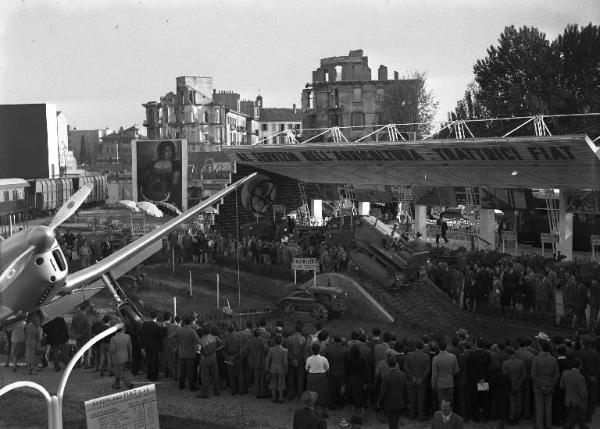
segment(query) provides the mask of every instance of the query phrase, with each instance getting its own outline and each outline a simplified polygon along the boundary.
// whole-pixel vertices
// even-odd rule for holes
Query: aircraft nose
[[[39,226],[31,229],[28,239],[30,244],[34,246],[38,252],[44,252],[50,250],[54,243],[55,239],[55,235],[53,230],[48,227],[44,226]]]

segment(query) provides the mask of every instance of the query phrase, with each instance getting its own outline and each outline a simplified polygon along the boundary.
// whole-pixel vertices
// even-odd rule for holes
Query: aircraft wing
[[[63,291],[68,292],[86,285],[98,279],[104,274],[114,269],[121,264],[161,238],[162,236],[171,232],[200,212],[205,208],[214,204],[225,196],[239,187],[246,182],[253,178],[258,173],[254,173],[241,179],[178,216],[172,219],[153,231],[143,236],[100,261],[88,267],[74,273],[67,277]]]

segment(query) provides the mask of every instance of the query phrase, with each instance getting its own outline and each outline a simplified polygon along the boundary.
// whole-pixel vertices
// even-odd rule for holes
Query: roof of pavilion
[[[587,135],[564,135],[560,136],[486,138],[389,142],[331,143],[319,143],[288,145],[263,145],[227,147],[223,149],[230,158],[239,164],[249,165],[309,183],[335,183],[434,186],[486,186],[500,188],[551,188],[600,189],[600,150]]]

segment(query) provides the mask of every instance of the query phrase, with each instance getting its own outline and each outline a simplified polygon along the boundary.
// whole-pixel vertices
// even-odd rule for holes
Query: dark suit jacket
[[[314,410],[307,408],[303,408],[295,411],[293,419],[293,429],[327,429],[327,425],[326,421],[316,416]]]
[[[385,410],[402,410],[405,406],[405,398],[407,398],[408,387],[406,374],[395,366],[383,379],[379,395],[379,405]]]
[[[453,412],[451,416],[447,423],[443,423],[443,417],[441,411],[436,411],[434,415],[432,420],[431,429],[463,429],[464,425],[463,419]]]
[[[584,377],[578,369],[571,369],[565,371],[562,375],[560,381],[560,387],[565,390],[565,406],[577,406],[582,409],[587,409],[588,393]]]
[[[427,376],[430,372],[431,366],[430,359],[428,355],[422,351],[418,350],[407,353],[404,364],[404,369],[408,378],[408,384],[417,384],[421,385],[425,383]],[[418,379],[422,380],[419,382],[415,381]]]
[[[269,349],[265,363],[265,368],[266,372],[273,374],[287,374],[288,370],[288,351],[280,345],[275,345]]]
[[[142,346],[145,349],[146,353],[157,353],[162,350],[163,338],[166,337],[166,328],[160,327],[156,322],[152,321],[147,321],[142,324],[140,333]]]

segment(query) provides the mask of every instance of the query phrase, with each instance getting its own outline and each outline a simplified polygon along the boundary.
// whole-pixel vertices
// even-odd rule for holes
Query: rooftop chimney
[[[394,71],[394,80],[399,80],[399,73],[396,71]]]
[[[293,114],[296,114],[297,108],[296,110],[296,105],[294,102],[293,106],[292,111],[293,109]]]
[[[389,80],[388,79],[388,70],[386,66],[382,65],[381,64],[378,70],[378,80],[383,81]]]

